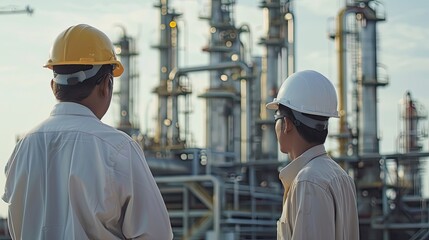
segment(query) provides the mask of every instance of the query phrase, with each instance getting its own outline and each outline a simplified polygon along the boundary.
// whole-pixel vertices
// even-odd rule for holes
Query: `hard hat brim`
[[[273,100],[273,101],[267,104],[266,103],[266,108],[269,109],[274,110],[278,110],[279,106],[278,107],[279,101],[276,99]]]
[[[124,71],[124,68],[120,61],[115,60],[111,60],[113,61],[97,62],[97,64],[95,65],[111,64],[115,66],[115,67],[113,70],[113,75],[114,77],[118,77],[121,76]],[[48,68],[52,70],[53,68],[53,66],[60,65],[94,65],[94,63],[92,62],[81,62],[75,61],[77,62],[61,62],[53,64],[49,62],[44,65],[43,66],[43,67]]]

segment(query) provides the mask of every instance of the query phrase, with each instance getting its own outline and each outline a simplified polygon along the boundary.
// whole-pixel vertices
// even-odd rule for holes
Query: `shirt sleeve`
[[[119,161],[116,167],[118,178],[119,199],[122,207],[122,216],[123,220],[122,231],[125,238],[130,239],[159,240],[171,240],[173,236],[168,213],[163,199],[151,172],[145,159],[143,152],[136,142],[131,142],[127,149],[124,150],[123,157],[130,158],[123,161]]]
[[[334,203],[332,197],[327,190],[324,189],[315,183],[304,181],[297,183],[296,187],[292,192],[291,210],[292,234],[292,239],[296,240],[301,239],[313,239],[328,240],[335,239],[335,214]]]

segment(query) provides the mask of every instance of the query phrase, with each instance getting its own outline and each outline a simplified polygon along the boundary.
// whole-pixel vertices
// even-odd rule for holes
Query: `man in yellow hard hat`
[[[277,96],[273,101],[267,104],[267,108],[276,110],[275,121],[275,129],[280,148],[283,153],[287,153],[291,161],[286,167],[281,170],[279,175],[284,187],[285,193],[282,213],[277,225],[277,235],[279,240],[287,240],[292,239],[296,240],[307,239],[330,240],[359,240],[359,226],[356,199],[356,191],[353,179],[336,163],[327,154],[324,145],[328,132],[328,117],[338,117],[336,92],[331,82],[320,73],[310,70],[293,73],[282,83]]]
[[[89,25],[81,24],[67,28],[57,37],[51,50],[50,57],[45,67],[53,70],[54,76],[51,82],[52,90],[59,103],[55,105],[49,117],[18,142],[6,166],[7,179],[3,199],[9,206],[8,224],[12,239],[136,239],[171,240],[173,236],[168,214],[163,199],[147,164],[141,147],[127,135],[99,121],[107,111],[111,102],[114,77],[120,76],[123,71],[122,65],[116,58],[111,41],[104,33]]]

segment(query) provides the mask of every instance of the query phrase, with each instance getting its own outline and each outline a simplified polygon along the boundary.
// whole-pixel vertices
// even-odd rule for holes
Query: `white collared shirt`
[[[359,240],[359,225],[356,201],[356,191],[353,179],[336,163],[327,155],[323,145],[318,145],[305,152],[282,169],[279,176],[285,189],[285,196],[282,214],[277,225],[277,240],[287,240],[291,239],[298,240],[308,239],[329,240]]]
[[[7,178],[3,200],[9,204],[8,224],[13,239],[135,239],[168,240],[172,239],[172,231],[167,210],[159,190],[147,164],[140,146],[127,135],[103,123],[85,106],[69,102],[64,102],[56,104],[50,117],[30,132],[18,142],[6,166]]]

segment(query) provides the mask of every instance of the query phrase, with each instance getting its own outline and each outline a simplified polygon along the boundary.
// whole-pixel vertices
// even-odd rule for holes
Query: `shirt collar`
[[[285,167],[280,171],[279,177],[285,189],[285,194],[287,193],[292,182],[303,167],[316,157],[327,153],[323,144],[320,145],[317,145],[309,149],[303,153],[298,157],[292,161]]]
[[[51,112],[50,116],[61,115],[77,115],[91,117],[97,118],[93,112],[88,108],[84,105],[72,102],[60,102],[56,104]]]

